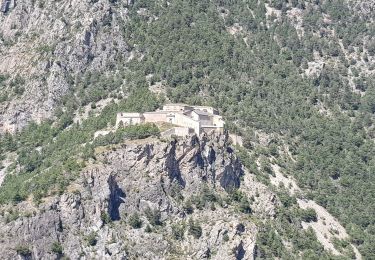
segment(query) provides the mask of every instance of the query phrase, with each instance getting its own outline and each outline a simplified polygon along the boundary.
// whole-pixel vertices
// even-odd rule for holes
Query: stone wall
[[[175,127],[170,129],[169,129],[165,131],[162,133],[160,134],[164,137],[168,137],[174,135],[182,137],[184,137],[188,136],[193,133],[193,130],[191,128],[185,127]]]
[[[221,135],[224,131],[224,128],[213,126],[211,126],[207,125],[209,126],[204,125],[206,126],[201,126],[201,133],[203,133],[203,132],[208,134],[214,132],[221,133]]]
[[[116,125],[116,127],[118,127],[121,121],[124,126],[129,125],[131,125],[140,124],[144,122],[144,118],[142,117],[123,117],[117,116]]]
[[[215,126],[223,128],[225,123],[224,122],[223,118],[221,117],[223,116],[215,115],[214,115],[212,119],[213,120],[212,122],[214,126],[215,124]]]
[[[162,112],[147,112],[143,114],[145,119],[145,122],[168,122],[168,121],[167,117],[168,113]]]
[[[174,119],[172,123],[179,126],[188,127],[194,129],[195,133],[199,135],[200,135],[200,122],[198,121],[196,121],[189,117],[182,114],[176,113]]]
[[[173,111],[177,112],[178,111],[182,112],[187,110],[191,110],[193,108],[187,105],[181,104],[168,104],[163,106],[163,111]]]

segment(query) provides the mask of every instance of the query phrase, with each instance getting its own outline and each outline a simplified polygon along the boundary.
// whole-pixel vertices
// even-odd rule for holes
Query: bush
[[[302,210],[300,214],[301,216],[302,221],[307,222],[316,222],[317,220],[317,215],[315,210],[311,208],[309,208],[305,210]]]
[[[54,242],[52,245],[51,250],[53,253],[60,255],[63,253],[63,249],[62,245],[58,242]]]
[[[248,214],[252,213],[252,208],[251,210],[250,204],[247,198],[245,197],[243,197],[239,203],[238,208],[240,212]]]
[[[112,221],[108,213],[104,211],[102,211],[101,214],[101,219],[105,225],[106,224],[107,224],[111,222]]]
[[[192,214],[193,212],[193,206],[191,201],[190,199],[184,202],[186,203],[183,204],[183,208],[186,213],[188,214]]]
[[[123,129],[124,135],[125,137],[133,140],[134,139],[143,139],[152,136],[158,136],[160,135],[160,131],[156,125],[151,123],[145,123],[147,124],[134,125],[128,126],[124,128]]]
[[[225,233],[223,236],[223,240],[224,242],[228,242],[230,238],[229,237],[228,233]]]
[[[172,234],[174,239],[177,240],[183,240],[185,231],[185,225],[183,224],[173,224],[172,227]]]
[[[17,253],[18,254],[24,257],[29,256],[31,255],[31,251],[28,246],[24,245],[18,245],[15,249]]]
[[[202,201],[207,202],[216,202],[217,200],[217,198],[214,192],[206,186],[204,186],[202,190],[201,197]]]
[[[197,239],[199,239],[202,235],[202,230],[201,226],[197,223],[195,223],[193,219],[190,219],[189,222],[189,234],[196,238]]]
[[[151,225],[155,226],[156,225],[162,225],[162,223],[160,219],[161,218],[161,214],[159,210],[157,209],[152,210],[151,208],[148,208],[145,210],[145,214],[147,218]]]
[[[128,221],[130,226],[136,229],[137,229],[141,228],[142,224],[142,220],[140,218],[138,213],[136,212],[131,215],[130,216]]]
[[[8,223],[17,219],[20,217],[19,211],[18,210],[14,210],[13,212],[12,208],[9,212],[10,213],[6,215],[5,219],[5,223]]]
[[[92,232],[84,239],[87,241],[88,245],[93,246],[95,246],[97,243],[97,234],[96,232]]]

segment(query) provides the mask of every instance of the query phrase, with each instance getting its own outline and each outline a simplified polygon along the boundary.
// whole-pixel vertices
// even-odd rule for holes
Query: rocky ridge
[[[31,120],[39,122],[44,119],[52,117],[55,108],[60,105],[63,97],[74,91],[76,77],[88,72],[102,72],[120,59],[125,60],[129,57],[128,47],[120,32],[122,28],[121,23],[127,19],[127,8],[114,8],[114,2],[105,0],[93,1],[54,1],[46,3],[42,1],[20,0],[15,2],[7,13],[0,13],[0,54],[2,58],[0,62],[0,75],[6,75],[6,86],[2,94],[7,93],[9,99],[0,103],[0,132],[20,130]],[[11,82],[20,82],[24,91],[14,96]]]
[[[39,206],[24,201],[11,209],[4,207],[0,222],[1,246],[0,254],[6,259],[16,258],[21,246],[27,249],[24,256],[34,259],[50,259],[56,256],[66,256],[72,259],[131,259],[139,257],[146,259],[163,259],[175,256],[192,259],[214,258],[219,259],[252,259],[256,253],[256,236],[258,228],[247,212],[238,209],[238,205],[229,199],[231,193],[239,188],[241,195],[246,198],[244,207],[252,211],[253,215],[265,219],[274,217],[278,199],[266,186],[256,181],[253,175],[246,171],[228,144],[225,135],[217,135],[200,139],[195,136],[179,141],[163,142],[159,140],[138,142],[129,142],[113,149],[108,149],[97,155],[98,163],[91,165],[81,173],[79,180],[73,183],[64,194],[45,199]],[[138,228],[133,228],[131,218],[138,214],[142,225]],[[61,246],[61,252],[52,251],[53,244]]]

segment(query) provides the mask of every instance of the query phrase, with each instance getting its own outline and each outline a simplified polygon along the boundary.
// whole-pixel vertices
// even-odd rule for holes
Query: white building
[[[199,135],[204,132],[218,131],[222,132],[225,124],[223,118],[219,114],[217,110],[211,107],[205,106],[191,106],[184,104],[168,104],[163,106],[163,109],[158,111],[141,113],[117,113],[116,127],[118,127],[122,124],[124,126],[144,123],[147,122],[165,122],[170,123],[179,127],[178,133],[187,133],[193,131]],[[182,131],[181,127],[186,128],[186,131]]]

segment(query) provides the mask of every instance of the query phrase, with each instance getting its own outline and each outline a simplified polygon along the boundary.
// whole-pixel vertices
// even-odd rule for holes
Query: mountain
[[[45,219],[47,234],[52,230],[44,211],[58,218],[69,209],[61,209],[63,198],[70,195],[72,186],[87,187],[81,183],[89,168],[99,163],[98,148],[121,144],[130,137],[121,131],[101,139],[93,139],[95,132],[114,126],[116,113],[153,111],[167,101],[214,106],[224,115],[229,132],[242,138],[244,146],[231,148],[240,159],[245,174],[256,178],[255,186],[266,187],[267,192],[275,194],[275,202],[267,201],[276,208],[273,217],[253,214],[246,223],[253,227],[256,234],[245,234],[246,238],[255,238],[253,256],[260,258],[374,258],[375,228],[375,155],[374,136],[375,91],[374,72],[375,50],[374,1],[300,0],[280,1],[276,0],[154,1],[132,0],[127,1],[105,0],[78,1],[10,0],[8,10],[0,15],[0,152],[0,201],[4,218],[0,232],[4,233],[39,218]],[[115,228],[122,221],[110,218],[112,224],[94,225],[95,217],[81,216],[84,235],[91,231],[98,232],[98,245],[94,251],[103,253],[104,232],[120,235]],[[47,254],[51,243],[62,246],[66,255],[72,254],[65,241],[70,233],[64,230],[53,233],[57,241],[49,240],[45,248],[38,245],[32,255],[36,258]],[[0,242],[7,246],[7,257],[12,258],[16,251],[31,251],[34,238],[11,242],[9,237]],[[212,250],[230,255],[229,249],[221,250],[204,236],[197,239]],[[242,217],[232,217],[232,205],[219,209],[229,222]],[[209,200],[196,217],[218,215],[208,207]],[[106,205],[85,196],[82,205],[97,205],[105,210]],[[161,212],[168,228],[178,216]],[[228,248],[233,246],[243,238],[231,236],[230,230]],[[144,250],[126,250],[123,256],[130,258]],[[252,191],[244,179],[238,187],[243,192]],[[156,134],[153,129],[137,129],[148,136]],[[225,192],[210,186],[215,196],[224,196]],[[126,235],[135,232],[127,225],[128,218],[124,217]],[[169,254],[160,252],[147,257],[167,258]],[[147,223],[143,210],[138,209],[142,222]],[[184,250],[182,258],[203,256],[189,254]],[[80,240],[84,252],[92,248]],[[130,176],[114,175],[121,182]],[[103,168],[103,174],[111,177],[109,168]],[[203,249],[186,246],[196,253]],[[146,165],[133,174],[146,171]],[[189,216],[181,218],[189,225]],[[201,225],[207,225],[208,221],[200,219]],[[185,229],[184,237],[191,240]],[[17,214],[8,213],[12,207]],[[153,245],[145,245],[151,252]],[[231,191],[226,196],[234,196]]]

